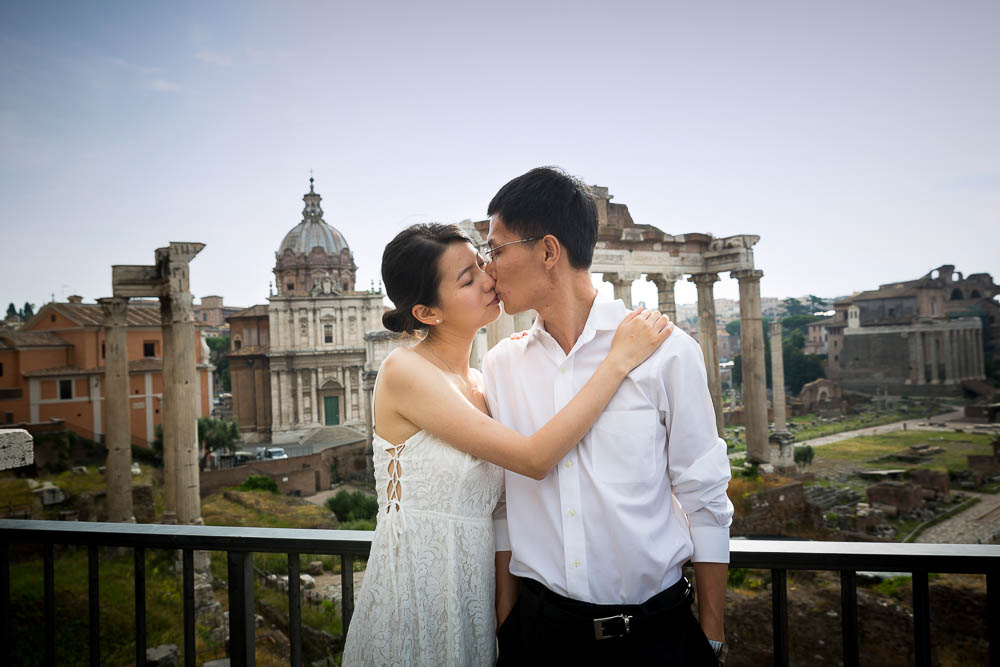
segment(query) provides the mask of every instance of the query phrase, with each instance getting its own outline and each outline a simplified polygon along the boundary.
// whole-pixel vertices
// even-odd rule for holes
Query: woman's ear
[[[420,322],[428,326],[433,326],[441,323],[441,315],[437,308],[430,307],[420,304],[412,306],[411,312],[414,318]]]

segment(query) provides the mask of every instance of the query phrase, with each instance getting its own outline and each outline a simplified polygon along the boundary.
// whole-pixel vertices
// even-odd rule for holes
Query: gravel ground
[[[959,544],[989,544],[1000,532],[1000,494],[986,494],[970,492],[962,492],[967,495],[980,498],[981,502],[977,503],[958,514],[928,529],[919,535],[915,542],[926,543]]]

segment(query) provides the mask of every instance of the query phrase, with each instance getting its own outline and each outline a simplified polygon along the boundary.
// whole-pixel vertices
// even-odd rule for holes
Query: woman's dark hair
[[[580,180],[555,167],[539,167],[511,180],[500,189],[488,205],[487,216],[498,214],[507,229],[526,238],[554,235],[565,249],[571,266],[576,269],[588,269],[591,265],[598,234],[597,208],[590,188]]]
[[[383,314],[382,322],[387,330],[411,334],[427,327],[413,316],[412,307],[418,304],[434,306],[438,303],[440,276],[438,261],[449,245],[456,242],[467,243],[472,242],[457,225],[431,223],[414,225],[402,231],[385,247],[382,258],[381,273],[386,292],[395,307]]]

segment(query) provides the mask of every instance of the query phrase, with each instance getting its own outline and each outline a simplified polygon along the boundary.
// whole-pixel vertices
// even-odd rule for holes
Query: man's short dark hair
[[[495,194],[488,207],[487,216],[498,215],[506,227],[524,238],[539,237],[549,234],[555,236],[566,250],[570,265],[576,269],[588,269],[591,265],[598,232],[597,210],[590,188],[578,179],[555,167],[538,167],[508,182]]]

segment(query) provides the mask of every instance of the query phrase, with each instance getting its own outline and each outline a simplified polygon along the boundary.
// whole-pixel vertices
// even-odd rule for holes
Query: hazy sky
[[[554,164],[610,190],[637,221],[674,233],[755,234],[764,296],[838,295],[920,275],[943,263],[954,263],[961,272],[1000,272],[1000,2],[987,2],[602,2],[306,3],[302,2],[6,2],[0,13],[0,303],[44,302],[78,292],[88,301],[111,294],[111,264],[152,264],[154,249],[171,241],[201,241],[207,246],[192,265],[192,292],[223,295],[228,305],[265,303],[276,250],[286,232],[298,223],[312,168],[328,222],[343,232],[356,256],[359,289],[377,280],[382,246],[400,229],[411,222],[484,217],[488,201],[502,183],[536,165]],[[736,297],[736,281],[724,277],[715,295]],[[679,302],[694,301],[694,286],[677,289]]]

